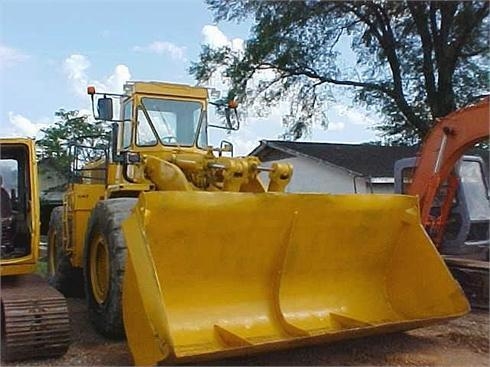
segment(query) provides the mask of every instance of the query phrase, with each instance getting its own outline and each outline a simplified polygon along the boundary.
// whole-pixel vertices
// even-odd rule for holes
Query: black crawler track
[[[489,309],[489,261],[468,259],[449,256],[443,256],[444,259],[448,267],[455,278],[459,282],[465,293],[472,307],[483,309]]]
[[[2,361],[12,361],[35,358],[43,358],[62,356],[67,350],[70,343],[70,324],[66,301],[63,295],[48,285],[46,281],[35,275],[23,275],[19,276],[1,277],[1,303]]]

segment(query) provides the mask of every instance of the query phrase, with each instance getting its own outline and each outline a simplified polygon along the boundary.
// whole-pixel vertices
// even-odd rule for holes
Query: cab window
[[[149,122],[148,121],[142,109],[138,108],[137,121],[137,129],[136,144],[140,146],[152,146],[157,144],[157,140]]]
[[[131,129],[132,107],[132,102],[130,101],[129,103],[128,101],[124,107],[123,114],[122,130],[123,128],[121,149],[126,149],[130,147],[131,141]]]

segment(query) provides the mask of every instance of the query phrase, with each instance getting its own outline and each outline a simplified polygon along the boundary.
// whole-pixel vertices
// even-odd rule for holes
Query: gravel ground
[[[311,365],[334,366],[342,365],[349,366],[385,365],[396,366],[490,366],[489,357],[489,313],[485,311],[474,311],[468,315],[447,323],[403,333],[369,337],[326,345],[299,348],[280,352],[274,352],[253,356],[214,361],[208,365]],[[2,366],[119,366],[132,364],[132,359],[125,342],[116,342],[105,339],[96,333],[89,322],[84,299],[69,299],[68,302],[71,315],[73,342],[66,355],[58,359],[32,360],[14,364],[9,364],[2,362]]]

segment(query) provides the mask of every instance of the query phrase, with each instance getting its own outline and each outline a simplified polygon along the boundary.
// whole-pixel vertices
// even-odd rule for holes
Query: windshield
[[[162,143],[166,145],[173,145],[192,146],[198,136],[197,142],[199,146],[207,146],[206,131],[205,111],[203,111],[203,104],[196,101],[187,101],[147,98],[142,98],[142,105],[145,111],[142,110],[138,112],[138,122],[137,141],[138,145],[154,145],[156,142],[155,134]]]
[[[468,206],[470,218],[472,220],[488,220],[490,217],[490,207],[488,198],[488,194],[482,172],[482,168],[479,162],[473,161],[466,161],[462,160],[460,168],[460,174],[461,180]]]

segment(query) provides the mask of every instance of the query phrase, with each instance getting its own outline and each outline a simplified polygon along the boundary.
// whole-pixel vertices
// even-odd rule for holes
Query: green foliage
[[[92,148],[100,148],[106,145],[107,134],[102,126],[94,123],[89,123],[87,115],[80,115],[78,110],[66,111],[60,108],[54,115],[60,119],[51,126],[41,130],[44,134],[43,138],[37,141],[37,146],[41,148],[41,158],[51,158],[59,171],[67,174],[70,172],[71,166],[75,160],[85,162],[94,158],[100,154],[100,150]],[[90,148],[78,149],[75,153],[74,146],[76,144],[82,145]]]
[[[291,101],[289,112],[283,119],[287,138],[296,139],[306,133],[313,123],[328,124],[325,113],[329,102],[339,100],[339,96],[351,96],[353,102],[376,112],[383,118],[375,128],[381,132],[386,144],[415,143],[426,134],[435,118],[443,116],[472,100],[477,95],[488,92],[489,58],[489,3],[482,1],[300,1],[206,0],[217,21],[243,21],[253,16],[254,26],[243,50],[234,50],[229,47],[214,48],[203,46],[199,60],[191,65],[190,72],[201,82],[205,82],[218,73],[230,83],[230,92],[247,108],[255,108],[256,112],[266,114],[272,106],[286,99]],[[356,59],[345,61],[340,58],[342,49],[349,42]]]

